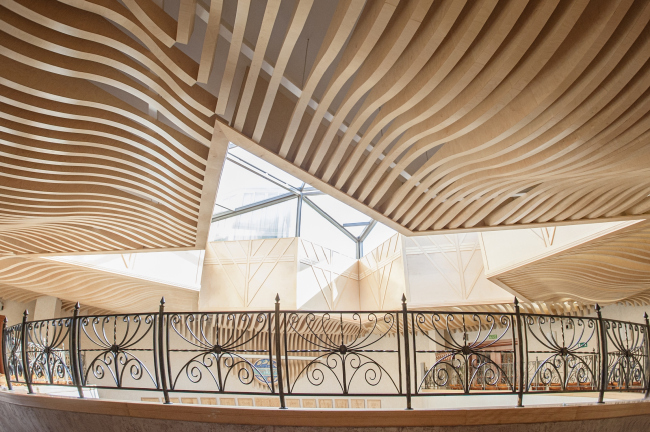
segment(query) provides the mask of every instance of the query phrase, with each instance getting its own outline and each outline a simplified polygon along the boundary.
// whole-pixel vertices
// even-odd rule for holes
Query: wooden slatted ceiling
[[[137,14],[114,2],[71,2],[88,10],[79,9],[60,3],[23,0],[3,1],[0,10],[0,193],[0,253],[32,254],[151,249],[182,249],[199,247],[208,239],[204,225],[209,224],[210,211],[199,220],[204,208],[212,208],[218,175],[205,178],[222,164],[227,142],[219,130],[214,135],[216,97],[196,86],[187,71],[198,66],[176,48],[167,48],[170,23],[151,31],[138,22],[152,10],[142,1],[126,2]],[[143,46],[96,13],[102,11],[141,38]],[[130,95],[136,103],[129,103],[115,96],[116,91]],[[165,120],[147,115],[147,107],[160,114]]]
[[[219,170],[211,166],[209,153],[228,139],[405,234],[426,234],[456,230],[496,229],[644,217],[650,214],[650,179],[648,168],[650,3],[640,0],[461,1],[457,0],[342,0],[338,2],[273,0],[267,2],[183,0],[161,8],[150,0],[63,0],[59,1],[3,0],[0,10],[0,75],[3,169],[0,247],[2,252],[33,253],[199,247],[206,231],[210,201]]]
[[[642,305],[650,303],[650,223],[641,222],[568,249],[500,273],[488,278],[509,288],[534,301],[549,302],[561,302],[569,300],[578,300],[584,303],[596,303],[605,304],[622,302],[633,305]]]
[[[644,1],[481,1],[367,1],[362,8],[352,0],[339,2],[304,82],[292,96],[279,85],[290,55],[296,56],[299,29],[309,25],[304,2],[297,2],[271,77],[260,72],[260,59],[267,47],[262,42],[242,92],[230,92],[231,99],[243,95],[229,138],[407,235],[454,230],[472,230],[599,221],[644,216],[650,213],[647,140],[650,78],[648,74],[650,5]],[[266,22],[264,34],[271,33]]]
[[[88,311],[88,307],[123,313],[140,313],[146,311],[157,312],[160,299],[164,296],[167,304],[173,310],[182,310],[191,311],[197,309],[199,292],[188,289],[119,274],[36,257],[0,256],[0,297],[23,302],[27,302],[44,295],[49,295],[57,297],[67,304],[80,302],[87,313],[93,313]]]

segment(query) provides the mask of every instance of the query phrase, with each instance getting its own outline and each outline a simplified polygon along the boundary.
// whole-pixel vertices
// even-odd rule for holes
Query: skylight
[[[324,193],[244,150],[231,144],[221,177],[213,214],[209,241],[245,240],[286,237],[300,237],[350,257],[361,257],[395,234],[394,230],[376,222],[368,216]]]

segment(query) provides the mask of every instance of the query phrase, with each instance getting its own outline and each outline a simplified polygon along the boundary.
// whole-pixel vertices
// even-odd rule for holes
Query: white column
[[[31,320],[41,320],[57,318],[61,317],[61,301],[59,298],[52,296],[44,296],[38,298],[35,305],[33,317],[31,317]]]

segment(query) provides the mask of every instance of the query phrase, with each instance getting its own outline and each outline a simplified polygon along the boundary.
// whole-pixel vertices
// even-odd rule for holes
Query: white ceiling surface
[[[99,254],[50,257],[46,259],[62,262],[142,279],[148,281],[166,284],[192,290],[200,290],[201,275],[203,264],[204,251],[194,250],[192,251],[155,252],[124,254]]]

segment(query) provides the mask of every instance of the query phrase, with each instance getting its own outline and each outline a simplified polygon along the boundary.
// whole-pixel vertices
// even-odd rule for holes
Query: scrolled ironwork
[[[647,354],[647,326],[640,324],[610,320],[604,320],[608,344],[608,360],[607,383],[609,388],[620,389],[644,389],[647,384],[648,371],[646,369],[648,359]]]
[[[294,357],[291,361],[293,368],[288,368],[288,393],[301,393],[300,387],[318,388],[324,384],[329,376],[338,391],[332,391],[330,387],[322,392],[331,393],[350,394],[352,388],[370,389],[386,382],[383,393],[401,394],[400,386],[388,369],[389,365],[397,363],[400,352],[395,345],[396,339],[388,335],[394,335],[397,327],[397,314],[382,312],[355,312],[351,313],[335,312],[314,313],[310,312],[285,312],[285,341],[289,340],[294,347],[286,347],[286,354]]]
[[[516,394],[521,407],[523,395],[535,392],[598,391],[600,399],[607,390],[645,392],[650,394],[650,324],[603,319],[598,308],[597,318],[523,313],[515,303],[515,313],[477,313],[430,311],[408,311],[404,301],[401,311],[371,312],[281,311],[278,299],[275,311],[182,313],[165,311],[162,302],[158,313],[79,316],[77,310],[73,317],[29,322],[25,311],[22,323],[4,328],[2,342],[7,379],[10,384],[26,385],[30,393],[33,385],[76,386],[81,396],[83,386],[161,391],[168,403],[171,392],[276,395],[284,407],[283,396],[402,396],[410,408],[410,397],[479,392],[494,394]]]
[[[524,317],[525,323],[524,327],[528,354],[534,354],[543,357],[533,370],[528,369],[528,374],[526,384],[526,391],[547,391],[555,389],[562,391],[569,390],[592,390],[598,388],[598,375],[595,368],[597,357],[596,350],[598,321],[594,318],[558,316],[528,315]],[[590,343],[595,346],[590,347]]]
[[[86,365],[81,368],[82,375],[81,379],[84,386],[92,384],[102,387],[133,388],[158,388],[158,381],[156,373],[151,371],[156,367],[151,338],[154,331],[155,314],[128,314],[126,315],[112,315],[89,317],[80,317],[79,326],[79,351],[86,360]],[[145,354],[147,358],[141,358]]]
[[[69,340],[69,334],[72,318],[61,318],[58,319],[28,322],[26,328],[27,345],[28,373],[33,384],[46,384],[69,385],[73,384],[72,373],[70,367],[70,347],[65,347]]]
[[[6,356],[7,370],[5,373],[8,380],[17,383],[25,383],[25,371],[21,356],[22,344],[21,339],[22,323],[6,328],[4,338],[4,352]]]
[[[255,388],[245,392],[275,393],[275,382],[278,378],[273,376],[269,332],[271,317],[270,313],[234,313],[205,313],[193,314],[173,313],[168,316],[167,335],[167,345],[176,347],[167,349],[167,359],[170,390],[177,391],[184,389],[191,390],[189,384],[199,384],[207,377],[208,381],[206,385],[218,392],[225,392],[229,387],[229,379],[234,376],[240,385]],[[260,359],[269,360],[271,375],[267,376],[256,363]],[[181,364],[180,368],[173,367],[175,360],[180,360]],[[233,391],[236,385],[232,383]]]
[[[514,390],[514,385],[512,364],[501,359],[513,358],[512,341],[505,341],[511,330],[513,323],[513,314],[494,314],[431,312],[413,312],[413,329],[423,336],[434,348],[423,348],[424,341],[420,342],[420,346],[415,346],[415,355],[420,355],[420,358],[435,355],[431,366],[424,370],[417,386],[417,392],[432,388],[451,390],[461,390],[465,393],[475,390]],[[509,348],[503,349],[504,343]],[[498,361],[495,357],[502,357]]]

